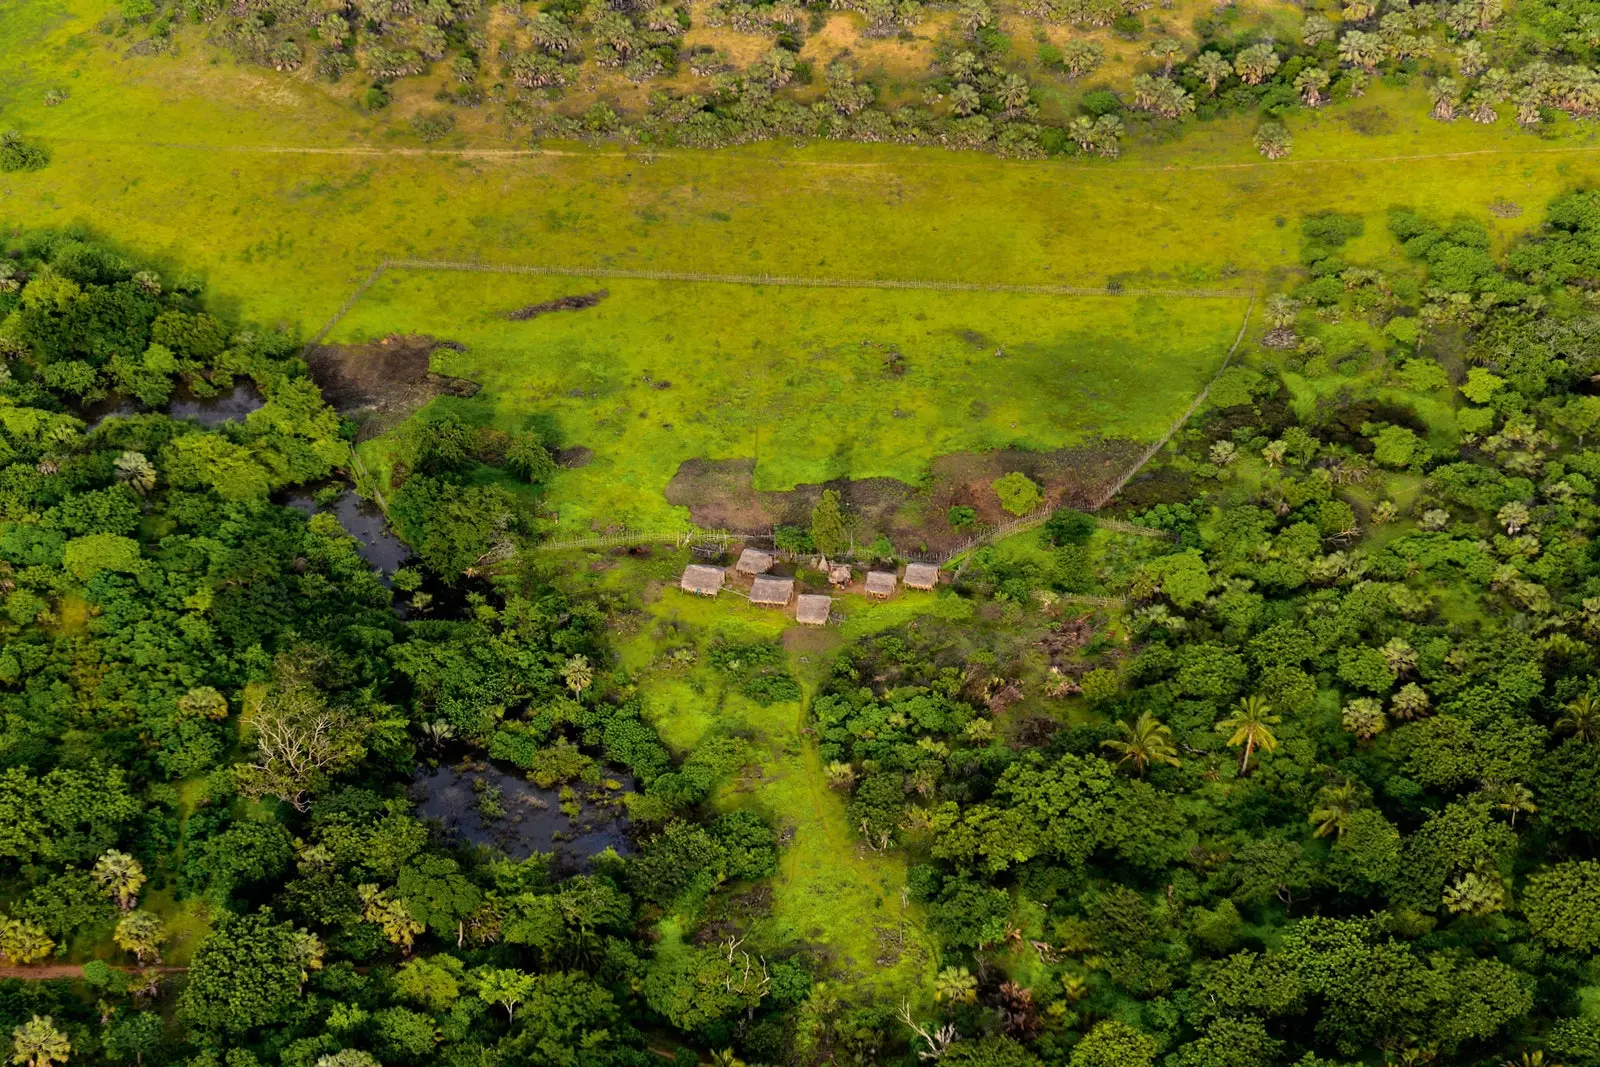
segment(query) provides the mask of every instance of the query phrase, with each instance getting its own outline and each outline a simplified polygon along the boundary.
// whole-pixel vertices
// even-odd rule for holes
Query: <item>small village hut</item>
[[[691,564],[685,568],[680,581],[680,588],[686,592],[704,596],[716,596],[722,587],[726,573],[724,568],[700,564]]]

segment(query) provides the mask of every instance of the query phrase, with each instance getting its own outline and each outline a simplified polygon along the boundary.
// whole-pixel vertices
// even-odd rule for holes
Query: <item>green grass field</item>
[[[592,448],[594,461],[555,479],[551,499],[565,530],[586,531],[591,523],[662,527],[687,521],[662,493],[684,460],[756,458],[755,488],[780,491],[841,477],[890,477],[914,485],[925,481],[929,462],[944,454],[1006,447],[1047,450],[1081,443],[1096,435],[1144,442],[1158,438],[1219,364],[1242,323],[1246,300],[1219,298],[1038,296],[1001,293],[782,288],[717,283],[644,281],[405,270],[386,273],[330,335],[333,341],[367,342],[389,333],[420,333],[465,344],[467,352],[438,351],[434,369],[478,382],[484,387],[473,399],[439,398],[432,407],[515,432],[534,414],[555,415],[564,443]],[[529,321],[507,321],[511,309],[604,289],[610,294],[591,309],[545,313]],[[397,434],[364,445],[370,467],[384,470]],[[894,352],[904,359],[903,372],[887,366]]]
[[[764,145],[736,150],[645,155],[612,147],[553,145],[536,155],[510,131],[477,129],[425,150],[398,120],[361,113],[296,75],[238,66],[187,30],[180,57],[121,58],[128,43],[97,33],[100,0],[20,0],[0,6],[0,125],[40,138],[55,154],[48,170],[0,177],[0,221],[33,225],[88,224],[139,251],[206,274],[218,300],[313,333],[378,260],[400,256],[728,272],[1100,285],[1113,275],[1160,284],[1249,284],[1296,263],[1295,218],[1327,208],[1365,213],[1374,252],[1385,211],[1396,204],[1481,218],[1501,242],[1535,224],[1552,195],[1600,175],[1600,150],[1590,129],[1563,122],[1537,138],[1512,127],[1429,121],[1423,91],[1376,87],[1360,103],[1288,119],[1297,144],[1290,160],[1267,164],[1249,145],[1250,120],[1213,123],[1165,145],[1128,145],[1123,159],[1005,163],[984,155],[854,144]],[[1493,218],[1486,209],[1500,199],[1525,209],[1517,218]],[[43,94],[55,86],[71,91],[65,103],[46,108]]]

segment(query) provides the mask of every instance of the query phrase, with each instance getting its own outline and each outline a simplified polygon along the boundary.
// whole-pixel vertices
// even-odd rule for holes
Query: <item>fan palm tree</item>
[[[1272,161],[1288,156],[1292,148],[1293,140],[1284,124],[1274,119],[1262,124],[1254,134],[1253,142],[1262,155]]]
[[[132,856],[116,850],[111,850],[102,855],[96,862],[91,874],[99,884],[110,892],[123,912],[130,910],[136,901],[138,891],[147,880],[140,863]]]
[[[1277,748],[1278,740],[1270,727],[1281,722],[1281,717],[1271,714],[1271,705],[1261,695],[1252,695],[1239,700],[1229,716],[1216,724],[1217,731],[1231,734],[1227,743],[1233,747],[1243,746],[1240,768],[1240,775],[1248,773],[1249,760],[1256,748],[1269,753]]]
[[[1556,731],[1570,733],[1577,739],[1586,743],[1594,743],[1600,739],[1600,704],[1591,692],[1584,692],[1571,702],[1565,705],[1562,716],[1555,722]]]
[[[1120,739],[1102,740],[1101,745],[1119,754],[1118,765],[1131,762],[1140,777],[1150,764],[1159,763],[1176,767],[1182,764],[1177,757],[1171,729],[1147,712],[1141,714],[1131,726],[1125,722],[1118,722],[1117,726],[1122,735]]]
[[[72,1050],[67,1036],[54,1027],[52,1017],[34,1015],[26,1022],[13,1029],[12,1063],[29,1067],[50,1067],[54,1064],[66,1062]]]
[[[1234,59],[1233,69],[1247,85],[1258,85],[1275,72],[1281,63],[1270,44],[1257,44],[1243,50]]]
[[[1193,72],[1207,87],[1209,92],[1214,94],[1219,84],[1231,74],[1233,66],[1217,51],[1207,51],[1200,54],[1193,63]]]
[[[1178,40],[1168,37],[1161,37],[1152,43],[1149,50],[1150,55],[1163,61],[1163,76],[1170,76],[1172,68],[1177,59],[1183,55],[1183,46]]]
[[[140,496],[146,495],[155,487],[157,474],[155,468],[144,454],[130,450],[122,453],[115,462],[116,481],[126,485]]]
[[[564,666],[562,672],[563,679],[575,697],[579,695],[593,683],[593,671],[586,657],[580,654],[572,656]]]

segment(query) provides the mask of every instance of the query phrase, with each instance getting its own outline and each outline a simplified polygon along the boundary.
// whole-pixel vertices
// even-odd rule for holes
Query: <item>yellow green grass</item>
[[[238,65],[192,36],[180,57],[121,58],[127,44],[94,31],[105,6],[97,0],[17,0],[0,6],[0,122],[48,143],[55,157],[47,171],[0,177],[0,217],[14,225],[89,224],[140,252],[207,275],[217,297],[261,318],[313,331],[385,255],[669,269],[1094,285],[1116,275],[1171,284],[1205,284],[1236,274],[1246,284],[1297,261],[1294,220],[1304,212],[1333,209],[1363,213],[1374,231],[1393,204],[1478,217],[1503,241],[1533,225],[1550,197],[1598,174],[1592,133],[1565,121],[1540,139],[1501,124],[1433,123],[1421,90],[1374,89],[1362,102],[1288,118],[1297,143],[1290,161],[1267,164],[1249,145],[1250,118],[1196,126],[1171,144],[1128,146],[1123,159],[1014,162],[941,150],[842,144],[645,155],[613,147],[549,146],[555,153],[506,155],[528,147],[510,130],[479,128],[438,150],[425,149],[389,117],[364,115],[298,76]],[[1503,198],[1526,209],[1517,218],[1491,218],[1487,206]],[[55,86],[71,90],[65,103],[46,108],[43,94]]]
[[[668,587],[646,606],[646,622],[619,647],[622,664],[639,680],[648,715],[671,746],[684,753],[710,730],[725,730],[749,737],[756,759],[739,779],[725,786],[715,803],[725,810],[753,808],[777,826],[794,830],[791,842],[783,849],[770,914],[751,927],[753,944],[802,944],[828,961],[831,974],[848,977],[857,986],[921,1000],[930,988],[936,960],[917,905],[902,901],[906,865],[900,854],[872,854],[848,824],[843,797],[828,789],[815,747],[804,735],[805,707],[840,641],[837,632],[801,629],[782,612],[750,607],[731,594],[707,601]],[[740,641],[783,639],[805,692],[804,700],[761,706],[725,688],[715,670],[699,665],[674,674],[656,661],[668,633],[675,648],[689,643],[701,653],[719,633]],[[880,610],[853,596],[841,606],[847,613],[867,615]],[[925,607],[932,597],[917,598]]]
[[[1145,441],[1158,438],[1214,371],[1241,323],[1245,299],[1049,296],[978,292],[790,288],[717,283],[530,276],[430,270],[394,270],[367,291],[330,337],[365,342],[392,332],[427,334],[465,344],[466,352],[439,351],[434,369],[482,384],[472,399],[440,398],[434,406],[510,431],[521,430],[531,414],[554,415],[564,442],[593,449],[594,461],[555,480],[551,500],[565,528],[684,523],[687,510],[668,507],[663,492],[682,461],[756,458],[755,489],[782,490],[842,477],[888,477],[917,485],[939,455],[1004,447],[1047,450],[1081,443],[1094,436]],[[508,322],[512,309],[603,289],[610,294],[594,307]],[[370,467],[386,469],[394,436],[365,446]]]

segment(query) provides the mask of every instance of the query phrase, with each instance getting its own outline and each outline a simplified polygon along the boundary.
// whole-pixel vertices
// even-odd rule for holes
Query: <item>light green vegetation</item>
[[[724,810],[752,808],[777,827],[793,829],[792,841],[782,850],[771,913],[751,930],[760,943],[812,945],[853,985],[922,998],[930,987],[935,966],[930,940],[921,928],[921,907],[901,901],[906,867],[899,853],[873,854],[865,848],[861,833],[848,825],[843,797],[828,788],[814,745],[803,736],[804,701],[782,701],[764,707],[727,687],[722,676],[705,662],[705,649],[718,636],[737,642],[783,639],[790,664],[809,699],[839,644],[838,632],[803,629],[782,611],[750,607],[731,592],[711,601],[668,588],[646,607],[645,622],[617,647],[622,665],[638,680],[649,718],[672,748],[686,754],[711,730],[749,737],[758,759],[725,788],[715,803]],[[928,595],[892,602],[898,622],[934,604],[935,597]],[[665,668],[664,652],[691,647],[699,657],[694,666]],[[840,605],[852,619],[888,609],[851,596]],[[640,567],[620,568],[631,579],[643,579]],[[876,960],[897,957],[891,965],[880,966]]]
[[[938,455],[1003,447],[1045,450],[1078,444],[1095,435],[1143,441],[1158,438],[1215,369],[1241,322],[1244,300],[1141,297],[1030,296],[975,292],[835,290],[406,270],[389,272],[365,294],[331,336],[333,340],[370,341],[391,332],[427,334],[465,344],[467,352],[439,351],[434,369],[482,383],[472,399],[440,398],[434,407],[514,432],[532,415],[554,416],[564,443],[592,448],[595,461],[555,480],[550,497],[564,527],[580,531],[599,525],[663,526],[686,521],[686,509],[669,509],[662,491],[685,459],[756,458],[755,489],[777,491],[841,477],[889,477],[917,485]],[[594,307],[508,322],[511,309],[604,289],[611,294]],[[386,468],[394,437],[366,446],[374,470]]]
[[[1097,285],[1116,275],[1168,284],[1247,283],[1297,260],[1294,218],[1332,208],[1365,214],[1374,251],[1383,213],[1394,204],[1468,213],[1486,222],[1501,245],[1536,221],[1538,205],[1598,171],[1589,136],[1563,120],[1542,140],[1511,125],[1429,121],[1422,93],[1377,87],[1357,103],[1291,119],[1296,155],[1287,163],[1264,163],[1249,144],[1250,119],[1213,123],[1172,144],[1130,145],[1120,161],[1005,163],[983,155],[845,143],[642,156],[612,148],[555,146],[560,154],[502,154],[526,147],[508,131],[479,131],[436,153],[385,122],[330,99],[301,75],[242,67],[198,44],[177,57],[131,58],[93,28],[103,7],[92,0],[29,0],[0,6],[0,123],[43,141],[54,153],[49,169],[4,177],[3,217],[38,225],[87,223],[128,245],[206,270],[215,294],[312,332],[385,255],[668,269]],[[1527,208],[1518,218],[1490,218],[1486,207],[1500,198]],[[66,102],[47,108],[43,94],[56,86],[71,90]]]

